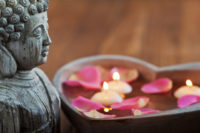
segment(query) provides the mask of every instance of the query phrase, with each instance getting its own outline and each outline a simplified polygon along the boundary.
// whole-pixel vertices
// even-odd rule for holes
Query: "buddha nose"
[[[49,36],[48,32],[46,32],[44,41],[43,42],[43,46],[49,46],[52,42]]]

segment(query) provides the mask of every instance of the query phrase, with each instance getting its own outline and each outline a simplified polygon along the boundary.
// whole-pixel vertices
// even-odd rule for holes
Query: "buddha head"
[[[48,0],[0,0],[0,78],[5,77],[10,77],[15,74],[17,70],[30,70],[39,65],[43,64],[47,60],[48,50],[51,43],[48,33],[47,12],[48,4]]]

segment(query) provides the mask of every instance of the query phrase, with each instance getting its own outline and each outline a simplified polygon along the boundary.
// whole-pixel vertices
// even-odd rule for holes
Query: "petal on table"
[[[141,89],[144,93],[152,94],[159,93],[164,93],[169,92],[172,88],[172,80],[171,80],[167,78],[163,78],[156,80],[150,83],[144,85]]]
[[[178,99],[178,107],[181,108],[185,107],[198,103],[200,103],[200,97],[195,95],[185,95],[187,96],[182,96],[182,97]]]
[[[63,83],[69,86],[83,86],[84,88],[91,89],[100,89],[101,87],[101,74],[100,72],[96,67],[92,66],[87,66],[85,67],[76,74],[70,75],[72,76],[68,79],[70,80],[68,80]]]
[[[137,79],[139,75],[139,73],[137,69],[129,69],[117,67],[115,67],[111,69],[110,73],[111,79],[114,72],[118,72],[120,76],[120,80],[128,82],[131,82]]]
[[[109,115],[101,113],[95,110],[91,110],[90,112],[84,112],[82,113],[88,117],[93,118],[113,118],[117,116],[115,115]]]
[[[81,96],[79,96],[79,97],[73,100],[72,105],[77,108],[78,108],[79,112],[80,111],[88,112],[92,110],[96,110],[100,109],[105,108],[104,106],[96,102],[90,100]]]
[[[136,97],[127,99],[120,103],[115,103],[111,105],[112,110],[113,109],[124,110],[129,110],[133,108],[141,108],[145,107],[148,103],[149,102],[149,98],[145,96],[140,96]]]
[[[158,113],[161,111],[147,108],[143,108],[137,109],[134,108],[133,107],[132,112],[134,116],[139,115],[145,115],[154,113]]]

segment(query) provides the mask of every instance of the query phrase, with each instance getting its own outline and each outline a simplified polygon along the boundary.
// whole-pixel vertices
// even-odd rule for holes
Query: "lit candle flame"
[[[125,96],[124,94],[120,94],[120,95],[124,100]]]
[[[186,84],[188,87],[192,87],[193,85],[192,81],[190,80],[186,80]]]
[[[120,80],[120,76],[118,72],[114,72],[112,76],[113,80]]]
[[[108,90],[109,88],[109,86],[107,82],[104,82],[103,85],[103,90]]]
[[[108,112],[112,110],[112,108],[104,108],[104,112]]]

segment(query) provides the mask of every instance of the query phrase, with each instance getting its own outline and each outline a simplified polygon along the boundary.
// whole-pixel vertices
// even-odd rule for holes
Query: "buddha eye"
[[[41,27],[37,27],[33,32],[33,36],[37,38],[38,39],[40,39],[42,34],[42,30]]]

